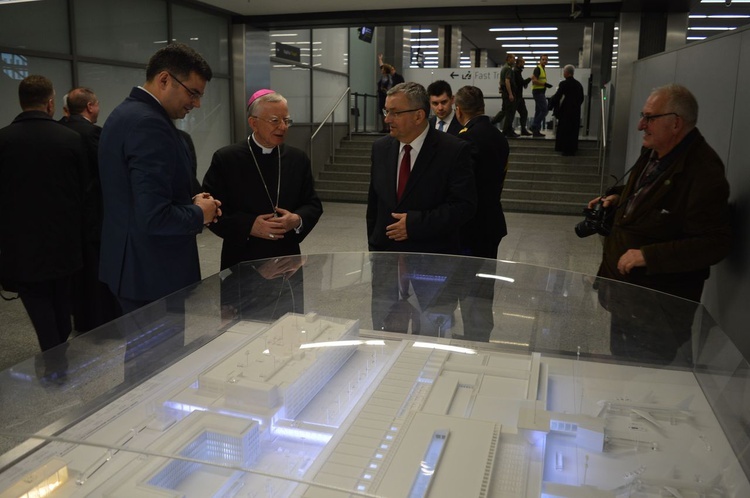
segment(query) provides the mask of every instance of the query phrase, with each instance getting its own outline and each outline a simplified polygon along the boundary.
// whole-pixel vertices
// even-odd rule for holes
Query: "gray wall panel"
[[[636,123],[642,104],[652,88],[670,82],[684,84],[695,94],[700,106],[698,126],[708,142],[724,160],[731,191],[730,200],[733,210],[733,248],[729,257],[714,267],[705,288],[702,301],[721,327],[735,342],[746,358],[750,358],[750,335],[747,331],[750,321],[750,256],[750,170],[747,166],[750,150],[747,119],[750,114],[750,93],[745,88],[750,80],[750,29],[743,28],[731,33],[710,38],[704,42],[694,43],[678,50],[657,55],[637,62],[634,73],[633,98],[630,110],[631,123]],[[633,125],[628,134],[628,164],[632,164],[640,144],[640,134]]]
[[[634,84],[632,90],[632,97],[630,109],[626,163],[626,170],[631,167],[639,156],[642,143],[642,134],[638,129],[639,115],[647,98],[651,92],[655,88],[675,81],[677,61],[677,55],[674,51],[660,55],[637,61],[634,68]]]
[[[708,43],[695,44],[685,49],[677,51],[677,70],[675,82],[685,85],[692,91],[699,103],[699,113],[698,128],[726,165],[728,160],[733,117],[735,110],[735,97],[741,36],[719,37]]]
[[[750,144],[747,120],[750,115],[750,93],[745,88],[746,82],[750,80],[750,30],[731,36],[732,40],[739,40],[739,45],[734,54],[737,71],[735,81],[722,80],[719,95],[723,95],[725,100],[733,102],[734,108],[731,131],[724,137],[729,141],[728,158],[726,162],[727,176],[730,186],[730,202],[733,208],[733,248],[729,257],[723,262],[712,269],[712,275],[705,289],[703,301],[711,313],[715,317],[741,350],[746,358],[750,357],[750,335],[748,331],[750,320],[750,266],[750,170],[747,166],[750,155]],[[735,88],[735,82],[739,91],[731,93],[730,88]],[[721,119],[721,113],[708,110]],[[720,66],[723,72],[727,65]]]

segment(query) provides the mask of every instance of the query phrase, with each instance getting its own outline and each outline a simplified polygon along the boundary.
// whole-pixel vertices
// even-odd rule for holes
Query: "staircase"
[[[554,151],[554,139],[509,139],[510,149],[509,166],[502,197],[503,208],[507,212],[519,212],[579,215],[588,202],[599,194],[598,151],[596,142],[580,140],[577,156],[565,157]],[[336,151],[334,159],[325,164],[315,183],[316,191],[323,201],[366,203],[369,181],[371,145],[383,134],[352,134],[351,139],[345,138]]]
[[[600,194],[600,175],[598,169],[598,150],[596,141],[579,140],[579,149],[575,156],[562,156],[554,150],[554,139],[522,139],[510,139],[510,153],[508,170],[502,196],[503,211],[554,214],[579,215],[590,200]]]

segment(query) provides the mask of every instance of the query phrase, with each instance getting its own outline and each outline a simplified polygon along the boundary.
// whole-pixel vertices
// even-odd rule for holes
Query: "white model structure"
[[[164,372],[150,387],[155,393],[119,412],[105,414],[108,424],[85,434],[93,440],[106,440],[123,451],[91,450],[85,443],[56,452],[54,458],[26,463],[37,483],[44,480],[36,465],[48,461],[55,472],[75,476],[59,485],[49,497],[243,497],[344,498],[349,496],[427,498],[591,498],[695,496],[736,498],[750,496],[750,486],[692,374],[530,355],[477,350],[414,338],[366,340],[359,338],[359,322],[307,315],[287,315],[260,333],[256,324],[238,324],[220,338],[232,347],[209,343],[203,357],[213,358],[207,366],[191,356]]]

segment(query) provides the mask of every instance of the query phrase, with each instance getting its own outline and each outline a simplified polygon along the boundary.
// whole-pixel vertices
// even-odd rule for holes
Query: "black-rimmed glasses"
[[[181,81],[169,72],[168,71],[169,76],[173,79],[185,89],[188,93],[191,99],[197,101],[201,100],[205,95],[195,90],[192,90],[189,88]]]
[[[413,112],[421,110],[423,110],[419,108],[415,109],[411,109],[398,111],[383,109],[382,111],[384,116],[387,117],[390,115],[392,116],[396,116],[409,112]]]
[[[644,120],[648,124],[649,124],[654,120],[661,117],[672,115],[680,117],[678,113],[673,112],[658,114],[647,115],[642,112],[640,114],[640,120]]]

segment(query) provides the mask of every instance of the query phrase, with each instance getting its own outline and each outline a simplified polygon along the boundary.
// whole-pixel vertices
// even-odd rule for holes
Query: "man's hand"
[[[279,240],[284,238],[284,234],[288,231],[285,227],[283,222],[279,221],[281,218],[276,216],[274,213],[270,213],[257,216],[251,228],[250,235],[259,238],[267,240]]]
[[[286,231],[290,231],[299,227],[302,220],[300,216],[285,209],[276,207],[276,211],[277,215],[276,221],[282,223]]]
[[[646,262],[641,250],[637,249],[628,249],[620,258],[617,265],[618,271],[623,275],[629,274],[634,267],[646,267]]]
[[[222,213],[220,208],[221,202],[213,198],[210,193],[203,192],[193,197],[193,204],[197,205],[203,211],[204,221],[204,225],[208,225],[217,222]]]
[[[617,204],[620,196],[616,194],[604,196],[597,197],[588,202],[588,208],[591,209],[601,200],[603,199],[602,207],[607,208],[613,206]]]
[[[397,220],[397,222],[387,226],[386,229],[386,233],[387,237],[393,240],[398,241],[404,241],[408,239],[406,220],[407,220],[407,213],[391,213],[391,216]]]

